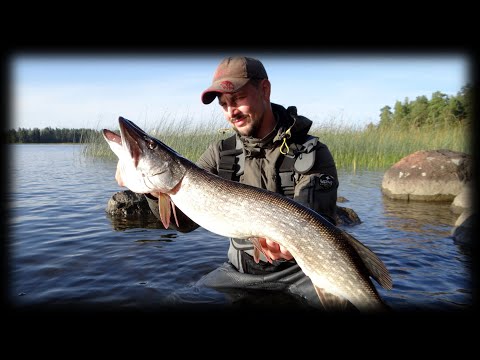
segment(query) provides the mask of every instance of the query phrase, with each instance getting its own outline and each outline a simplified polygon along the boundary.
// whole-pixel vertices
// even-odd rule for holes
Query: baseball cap
[[[225,57],[218,66],[214,74],[211,86],[204,91],[201,96],[202,102],[205,104],[210,104],[219,93],[231,93],[235,92],[245,85],[250,79],[268,79],[266,71],[262,63],[257,59],[249,57],[235,57]]]

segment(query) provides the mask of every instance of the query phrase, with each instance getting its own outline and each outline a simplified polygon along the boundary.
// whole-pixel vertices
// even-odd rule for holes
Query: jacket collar
[[[282,141],[287,134],[286,133],[290,126],[291,141],[304,138],[306,136],[312,125],[312,121],[303,116],[292,116],[290,112],[282,106],[271,102],[272,110],[276,120],[276,126],[269,134],[262,139],[255,138],[250,136],[239,136],[245,147],[253,150],[253,148],[270,148],[278,145],[275,143]]]

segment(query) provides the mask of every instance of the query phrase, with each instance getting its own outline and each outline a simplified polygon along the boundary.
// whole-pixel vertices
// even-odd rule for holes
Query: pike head
[[[120,135],[106,129],[103,130],[103,135],[112,150],[119,159],[118,165],[123,182],[132,191],[136,193],[151,193],[159,198],[160,213],[163,224],[167,229],[170,219],[170,205],[175,210],[173,203],[171,205],[169,194],[177,192],[188,166],[191,162],[157,139],[147,134],[130,120],[119,116]]]
[[[167,193],[171,192],[181,181],[186,170],[185,161],[188,161],[172,149],[157,139],[151,136],[146,133],[131,121],[119,116],[120,135],[106,129],[103,130],[103,135],[112,150],[119,159],[122,178],[132,191],[138,193],[152,193],[156,192]]]

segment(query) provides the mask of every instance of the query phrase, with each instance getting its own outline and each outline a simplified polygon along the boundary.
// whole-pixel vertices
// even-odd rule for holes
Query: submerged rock
[[[147,201],[144,195],[135,193],[129,190],[116,192],[109,200],[106,207],[105,211],[109,214],[113,216],[121,216],[125,217],[132,216],[142,216],[151,215],[152,213],[149,206]]]
[[[136,228],[164,229],[163,225],[155,216],[152,212],[144,195],[135,193],[129,190],[116,192],[109,200],[105,210],[111,223],[113,228],[118,231],[123,231],[127,229]]]
[[[353,209],[344,207],[337,206],[337,215],[336,222],[337,220],[337,225],[346,225],[351,226],[360,224],[362,222],[357,214]]]

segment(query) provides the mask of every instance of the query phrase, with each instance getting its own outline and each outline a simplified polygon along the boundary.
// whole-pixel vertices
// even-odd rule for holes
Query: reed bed
[[[232,130],[225,128],[226,124],[225,119],[214,116],[205,121],[198,122],[194,122],[191,117],[185,116],[178,120],[169,115],[165,115],[160,118],[154,119],[150,123],[153,125],[137,123],[142,129],[150,135],[160,140],[185,157],[195,162],[211,143],[219,140],[233,134]],[[82,138],[81,143],[85,145],[81,153],[85,156],[95,158],[112,159],[117,160],[116,156],[111,150],[107,143],[104,139],[102,134],[99,132],[91,136]],[[109,129],[118,133],[119,129]]]
[[[380,128],[373,126],[361,127],[333,119],[325,123],[312,125],[311,133],[319,137],[321,142],[325,143],[329,148],[334,158],[338,169],[342,169],[354,171],[363,169],[374,170],[382,170],[388,168],[405,156],[419,150],[426,150],[447,149],[472,154],[472,149],[469,128],[465,126],[443,127],[402,128],[398,127]],[[152,121],[153,126],[138,123],[146,132],[157,138],[187,158],[195,162],[211,143],[228,136],[234,132],[227,129],[228,124],[222,117],[214,116],[204,121],[194,122],[190,116],[185,116],[178,120],[170,116],[163,116]],[[117,159],[100,133],[81,139],[84,146],[83,155],[96,158]]]
[[[470,132],[466,126],[447,127],[426,127],[420,128],[416,127],[406,128],[395,127],[383,128],[372,126],[362,127],[333,121],[326,124],[313,126],[311,133],[319,137],[321,142],[327,144],[334,158],[338,168],[355,171],[360,169],[381,170],[388,168],[405,156],[420,150],[430,150],[447,149],[472,154]]]

